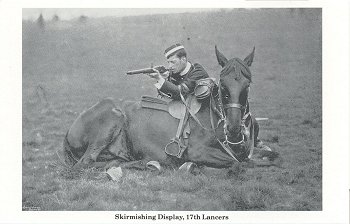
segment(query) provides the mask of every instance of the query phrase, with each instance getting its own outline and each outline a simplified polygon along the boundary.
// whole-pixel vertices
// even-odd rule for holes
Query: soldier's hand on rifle
[[[161,73],[157,70],[155,69],[153,69],[154,73],[148,73],[147,75],[152,78],[156,79],[157,81],[161,79],[162,77]]]
[[[169,77],[169,71],[165,71],[167,72],[161,73],[161,76],[165,79]]]

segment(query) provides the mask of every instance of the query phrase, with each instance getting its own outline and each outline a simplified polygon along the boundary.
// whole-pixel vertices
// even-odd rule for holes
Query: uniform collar
[[[191,63],[189,62],[188,61],[185,68],[181,73],[180,71],[179,75],[182,76],[186,75],[191,68]]]

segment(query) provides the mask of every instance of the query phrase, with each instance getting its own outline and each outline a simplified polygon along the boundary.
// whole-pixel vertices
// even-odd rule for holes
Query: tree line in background
[[[56,14],[55,13],[51,19],[52,20],[45,20],[42,14],[42,12],[37,19],[35,21],[39,28],[44,29],[45,29],[45,27],[46,23],[50,22],[54,22],[55,23],[61,21],[60,17]],[[288,9],[287,9],[292,17],[303,16],[305,16],[307,13],[305,8],[290,8]],[[86,15],[82,15],[77,18],[77,21],[83,23],[87,22],[88,18]],[[234,9],[221,9],[220,12],[223,13],[233,10]],[[244,8],[240,8],[235,10],[239,10],[237,11],[245,10]],[[255,9],[258,10],[260,9]]]
[[[45,29],[46,23],[50,21],[45,21],[44,16],[43,18],[42,12],[37,19],[35,20],[37,21],[35,21],[39,28],[44,29]],[[55,23],[60,21],[61,20],[59,16],[56,14],[52,16],[51,22]],[[79,22],[84,23],[88,20],[88,17],[84,15],[81,15],[78,19]]]

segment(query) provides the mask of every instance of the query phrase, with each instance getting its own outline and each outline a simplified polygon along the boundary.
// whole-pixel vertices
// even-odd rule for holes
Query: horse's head
[[[255,47],[254,47],[252,52],[243,60],[237,58],[233,58],[229,60],[219,51],[215,45],[215,49],[218,62],[223,68],[220,74],[220,89],[224,106],[226,110],[228,122],[228,127],[231,137],[236,138],[240,133],[240,125],[242,112],[240,110],[245,103],[247,98],[248,88],[252,80],[252,76],[249,68],[253,62]]]
[[[253,62],[255,47],[254,47],[252,52],[242,61],[241,59],[237,58],[233,58],[229,60],[218,50],[215,45],[216,56],[219,63],[223,68],[220,74],[220,80],[221,86],[223,93],[224,101],[228,101],[228,103],[238,103],[236,104],[242,103],[239,98],[243,90],[246,90],[249,86],[252,80],[252,76],[249,68]]]

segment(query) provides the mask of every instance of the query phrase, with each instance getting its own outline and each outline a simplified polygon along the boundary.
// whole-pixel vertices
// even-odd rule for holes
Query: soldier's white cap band
[[[165,56],[166,58],[173,53],[181,49],[185,49],[184,48],[183,46],[178,46],[174,48],[165,53]]]

